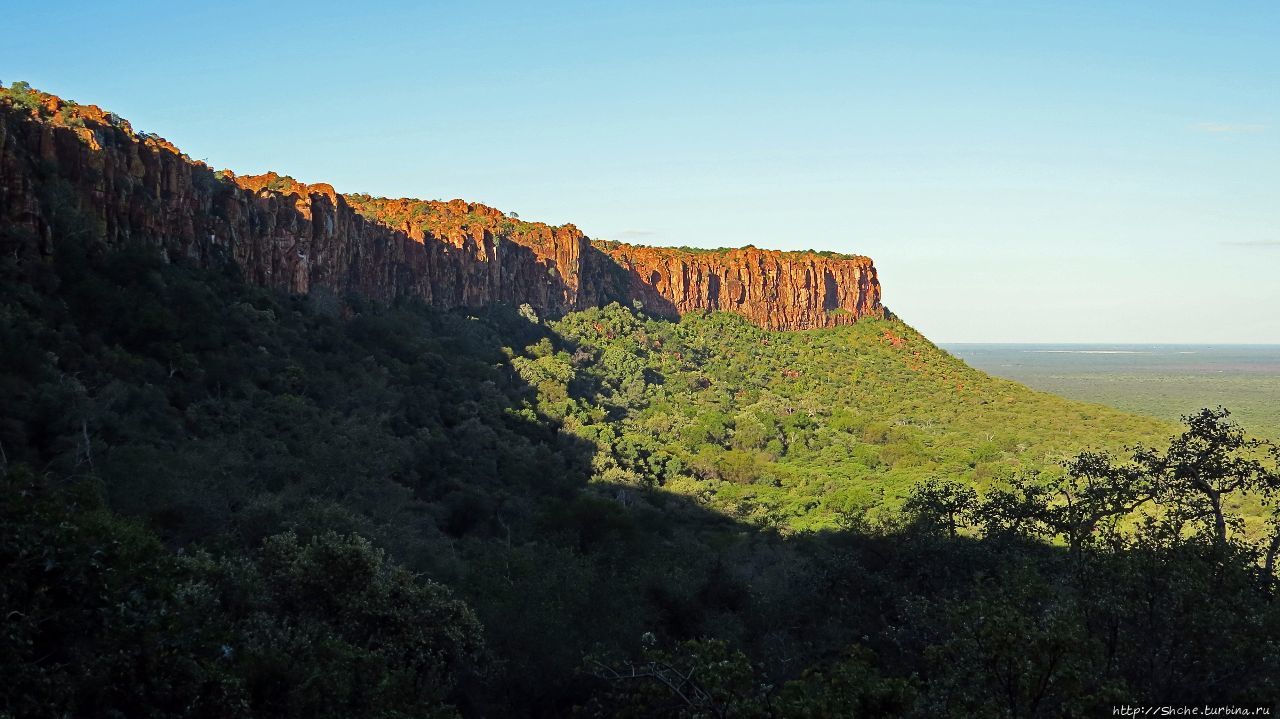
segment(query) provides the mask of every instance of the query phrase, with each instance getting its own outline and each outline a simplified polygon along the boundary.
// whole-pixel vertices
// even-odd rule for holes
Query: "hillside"
[[[691,303],[672,309],[631,294],[578,306],[584,286],[631,288],[658,262],[649,291],[669,298],[724,296],[690,289],[715,266],[813,267],[840,261],[872,278],[866,258],[790,257],[755,249],[703,253],[582,243],[613,264],[598,277],[588,268],[532,296],[548,255],[521,266],[456,253],[458,232],[491,249],[509,242],[535,255],[577,231],[518,221],[475,205],[301,193],[288,178],[217,178],[206,192],[192,163],[102,115],[132,156],[97,153],[96,112],[25,93],[1,97],[0,212],[0,593],[8,623],[0,640],[0,715],[237,716],[848,716],[1075,716],[1120,700],[1270,700],[1278,694],[1276,581],[1259,521],[1246,536],[1236,507],[1280,492],[1280,472],[1217,415],[1204,413],[1169,448],[1125,460],[1079,452],[1166,443],[1175,426],[1029,390],[966,367],[875,303],[827,314],[832,326],[802,330],[826,300],[747,302],[734,313]],[[1210,496],[1168,479],[1205,466],[1237,468],[1253,482]],[[446,265],[472,279],[440,285]]]
[[[730,315],[688,315],[678,324],[638,317],[619,307],[573,314],[549,325],[559,340],[529,347],[514,363],[523,378],[539,393],[539,410],[606,449],[602,476],[614,482],[656,486],[703,498],[739,519],[792,530],[831,528],[846,513],[899,504],[910,488],[924,479],[942,477],[985,487],[994,479],[1029,470],[1056,472],[1061,461],[1081,448],[1118,450],[1128,443],[1160,441],[1173,430],[1168,425],[1094,405],[1073,403],[977,372],[939,349],[899,320],[864,320],[850,327],[808,332],[768,332]],[[571,397],[573,386],[605,387],[595,400]],[[585,351],[608,361],[574,366],[573,353]]]
[[[929,475],[981,481],[1022,468],[1050,468],[1068,452],[1090,445],[1111,448],[1168,434],[1169,428],[1131,416],[1065,402],[971,371],[897,320],[883,320],[874,268],[867,257],[779,252],[749,248],[703,252],[590,241],[575,228],[523,221],[479,204],[339,195],[328,185],[306,185],[277,174],[243,178],[203,167],[157,136],[139,132],[112,114],[21,87],[5,90],[3,164],[6,232],[22,258],[36,237],[42,255],[56,254],[53,236],[89,233],[111,248],[143,244],[202,268],[228,260],[252,283],[320,297],[416,298],[439,308],[479,308],[503,302],[548,317],[555,342],[539,344],[533,357],[512,360],[545,404],[528,408],[560,421],[613,454],[609,475],[694,493],[692,482],[712,481],[733,511],[797,529],[829,526],[841,511],[899,501],[909,487]],[[835,333],[772,333],[728,317],[704,318],[701,311],[731,309],[766,328],[791,329],[832,324],[849,328]],[[610,358],[627,356],[628,375],[615,365],[574,366],[569,348],[581,345]],[[610,394],[556,402],[588,379]],[[614,299],[627,309],[572,311]],[[622,431],[625,449],[600,438]],[[636,319],[633,307],[656,319]]]

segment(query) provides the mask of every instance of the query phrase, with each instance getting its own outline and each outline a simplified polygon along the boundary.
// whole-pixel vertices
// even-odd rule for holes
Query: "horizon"
[[[249,6],[254,23],[223,7],[178,10],[161,4],[101,7],[57,2],[10,11],[17,27],[60,27],[60,52],[49,53],[40,33],[19,33],[0,50],[0,82],[24,81],[69,100],[102,106],[170,140],[190,156],[243,175],[274,171],[348,192],[429,199],[464,198],[552,224],[572,222],[593,238],[647,245],[832,251],[870,256],[880,272],[886,307],[939,344],[1280,344],[1280,234],[1280,141],[1277,137],[1280,6],[1249,2],[1228,18],[1191,3],[1040,5],[989,3],[962,9],[930,3],[709,6],[648,5],[642,9],[587,6],[334,6],[301,18],[284,8]],[[210,42],[196,42],[169,27],[197,27]]]
[[[1015,345],[1038,346],[1107,346],[1140,347],[1182,347],[1186,346],[1209,347],[1235,347],[1280,348],[1280,343],[1209,342],[1061,342],[1041,342],[959,341],[951,342],[930,340],[937,346],[978,345]]]

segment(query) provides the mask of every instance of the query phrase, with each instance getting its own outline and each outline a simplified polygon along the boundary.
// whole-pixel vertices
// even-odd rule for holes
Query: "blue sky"
[[[24,3],[7,9],[0,82],[25,81],[77,101],[102,105],[171,140],[195,157],[243,174],[272,170],[371,194],[480,201],[550,223],[574,222],[591,236],[652,244],[824,249],[868,254],[879,266],[888,306],[935,341],[1280,342],[1280,2],[662,2],[639,3],[201,3]]]

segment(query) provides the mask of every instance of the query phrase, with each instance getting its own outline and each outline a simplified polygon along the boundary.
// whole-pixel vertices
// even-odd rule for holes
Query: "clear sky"
[[[1280,2],[1086,2],[769,2],[267,3],[75,3],[47,0],[7,6],[0,76],[114,111],[214,165],[247,174],[271,170],[370,194],[479,201],[550,223],[573,222],[593,237],[652,244],[837,250],[872,255],[880,269],[887,305],[935,341],[1280,342]]]

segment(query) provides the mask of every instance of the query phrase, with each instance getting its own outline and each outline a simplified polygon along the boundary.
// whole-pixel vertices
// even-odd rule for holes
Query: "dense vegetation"
[[[1198,414],[1166,450],[1115,454],[1125,443],[1165,444],[1172,428],[1091,405],[1074,404],[972,371],[895,320],[806,333],[766,333],[731,315],[690,316],[672,324],[617,305],[544,322],[527,309],[494,307],[472,315],[328,296],[288,297],[244,284],[230,265],[205,271],[163,261],[148,248],[100,249],[64,207],[52,258],[24,255],[22,238],[6,235],[0,257],[0,555],[3,559],[0,714],[139,716],[562,716],[572,713],[606,716],[1068,716],[1115,701],[1275,701],[1280,624],[1271,529],[1256,512],[1247,527],[1238,506],[1271,506],[1279,481],[1271,448],[1246,439],[1220,412]]]
[[[619,307],[579,312],[550,325],[558,344],[545,337],[513,361],[514,367],[537,392],[537,410],[603,449],[594,460],[595,477],[621,485],[658,486],[696,498],[736,518],[788,532],[836,527],[846,514],[897,506],[912,486],[928,478],[950,478],[984,486],[995,478],[1026,470],[1060,471],[1060,462],[1081,447],[1116,449],[1135,441],[1164,439],[1171,431],[1161,423],[1092,406],[1073,403],[983,375],[944,353],[901,322],[866,319],[848,328],[806,332],[767,332],[732,314],[688,315],[679,324],[644,319]]]

